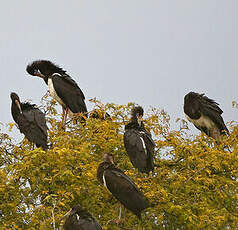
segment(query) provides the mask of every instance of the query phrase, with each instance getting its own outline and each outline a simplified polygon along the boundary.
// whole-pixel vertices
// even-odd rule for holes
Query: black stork
[[[79,205],[75,205],[77,206],[72,207],[69,212],[68,212],[60,219],[66,218],[67,216],[67,218],[63,226],[64,230],[102,230],[102,228],[98,223],[96,219],[85,209],[84,209]]]
[[[11,110],[12,116],[14,120],[18,125],[20,132],[24,134],[27,139],[31,142],[35,143],[37,147],[41,147],[45,150],[48,148],[47,143],[47,127],[44,113],[39,110],[36,106],[35,104],[31,104],[27,102],[26,103],[22,103],[21,104],[19,96],[15,93],[13,91],[10,95],[12,101]]]
[[[196,128],[205,133],[210,137],[215,138],[213,139],[218,140],[219,136],[225,134],[229,134],[229,132],[227,128],[221,115],[224,112],[219,108],[218,103],[202,94],[197,93],[193,92],[189,92],[184,98],[184,110],[185,116],[189,121],[193,123]]]
[[[121,170],[115,166],[112,155],[107,153],[103,155],[103,162],[98,166],[97,173],[97,178],[101,184],[103,184],[112,194],[117,200],[140,219],[141,219],[141,212],[145,209],[149,207],[149,204],[147,199],[144,195],[138,188],[134,182]],[[116,221],[116,223],[120,223],[121,219],[121,210],[120,208],[119,220]]]
[[[68,112],[69,113],[82,113],[87,114],[87,110],[85,102],[85,97],[83,93],[77,84],[66,72],[66,71],[61,68],[50,61],[46,60],[37,60],[28,65],[26,69],[29,74],[38,77],[43,78],[45,82],[48,86],[50,94],[62,107],[63,113],[63,124],[65,125]]]
[[[132,109],[130,122],[125,126],[124,141],[124,145],[127,153],[133,166],[143,173],[148,173],[154,169],[154,152],[155,144],[151,137],[150,133],[147,132],[145,128],[142,120],[143,114],[144,112],[142,107],[141,106],[137,106]]]

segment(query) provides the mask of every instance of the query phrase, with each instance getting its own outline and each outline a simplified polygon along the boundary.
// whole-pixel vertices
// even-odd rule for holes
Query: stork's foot
[[[115,222],[118,226],[119,225],[123,223],[125,222],[121,219],[117,219],[119,220],[115,220]]]
[[[106,225],[111,224],[109,223],[114,223],[118,225],[120,225],[124,223],[126,221],[123,219],[118,219],[116,220],[109,220]]]

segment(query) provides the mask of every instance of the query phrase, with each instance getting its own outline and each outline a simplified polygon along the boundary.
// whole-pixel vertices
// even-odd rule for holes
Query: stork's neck
[[[45,76],[43,79],[48,86],[48,78],[49,80],[48,76]]]
[[[133,129],[144,130],[144,125],[142,120],[139,125],[139,123],[136,118],[135,120],[131,120],[125,127],[125,129]]]
[[[98,166],[97,173],[97,177],[99,181],[103,184],[103,175],[104,171],[110,167],[115,167],[115,165],[106,161],[103,162],[99,164],[101,165]]]
[[[59,77],[63,76],[61,74],[56,72],[57,73],[53,73],[51,76],[51,77],[56,76],[61,76]]]
[[[59,73],[55,72],[55,73],[45,76],[44,80],[48,86],[49,82],[49,79],[51,79],[55,76],[61,76],[59,77],[63,76]]]

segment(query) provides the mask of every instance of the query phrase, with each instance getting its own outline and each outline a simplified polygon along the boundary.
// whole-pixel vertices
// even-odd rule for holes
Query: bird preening
[[[11,110],[12,116],[14,120],[17,124],[21,133],[23,133],[28,140],[33,143],[38,147],[42,147],[45,151],[48,148],[47,143],[47,127],[45,118],[45,114],[38,109],[35,104],[30,104],[29,102],[23,103],[22,104],[19,97],[16,93],[12,92],[10,95],[12,101]]]
[[[213,139],[218,140],[219,136],[226,134],[230,134],[227,128],[221,115],[223,112],[220,108],[218,103],[202,94],[197,93],[193,92],[191,92],[184,96],[184,112],[186,117],[189,121],[193,123],[196,128],[203,132],[210,137],[215,138]]]
[[[148,201],[144,194],[140,191],[136,184],[133,182],[131,178],[126,175],[123,171],[115,166],[112,154],[107,153],[103,155],[103,162],[99,164],[97,171],[97,177],[98,181],[106,187],[111,193],[125,208],[129,210],[134,214],[141,220],[141,212],[145,209],[149,207]],[[119,219],[115,222],[120,223],[121,219],[121,208],[120,210]]]
[[[26,69],[29,74],[35,76],[42,78],[48,86],[50,94],[62,107],[63,113],[63,126],[65,126],[68,114],[75,114],[79,113],[83,116],[91,118],[93,123],[96,118],[98,122],[107,120],[114,122],[111,116],[103,109],[95,109],[88,114],[84,94],[78,85],[62,68],[47,60],[38,60],[29,64]],[[120,202],[119,219],[114,221],[118,224],[122,221],[121,214],[121,204],[141,220],[141,215],[144,210],[151,206],[147,198],[130,177],[125,174],[122,170],[115,166],[114,162],[113,155],[109,153],[104,153],[102,162],[98,165],[97,172],[97,178],[100,183],[105,186],[114,197]],[[143,120],[144,111],[141,106],[134,106],[131,111],[131,116],[129,121],[125,126],[125,130],[123,138],[125,150],[132,164],[139,172],[148,174],[154,170],[155,144],[150,133],[145,127]],[[196,128],[203,132],[208,136],[218,140],[221,135],[230,134],[221,115],[223,113],[218,103],[202,94],[191,92],[184,96],[184,112],[187,119],[194,124]],[[21,133],[23,133],[28,140],[44,150],[48,150],[47,140],[48,138],[46,121],[44,113],[38,109],[36,105],[28,102],[21,102],[19,96],[15,93],[11,93],[10,97],[12,101],[11,108],[12,117],[18,126]],[[102,228],[94,217],[85,209],[79,205],[75,205],[60,219],[65,220],[62,225],[65,230],[102,230]]]
[[[65,222],[63,225],[64,230],[102,230],[102,228],[94,217],[85,209],[80,206],[82,205],[75,205],[77,206],[73,206],[61,219],[65,219],[66,218]]]
[[[68,113],[74,114],[81,113],[87,116],[87,108],[85,102],[85,97],[82,91],[79,87],[77,83],[66,73],[67,72],[53,63],[47,60],[37,60],[28,65],[26,69],[29,74],[35,76],[42,78],[48,86],[51,97],[55,99],[62,107],[63,113],[63,126],[65,125]]]
[[[124,141],[124,145],[127,153],[133,166],[143,173],[148,173],[154,169],[154,152],[155,144],[151,137],[150,133],[147,132],[144,126],[142,119],[144,112],[143,108],[139,106],[137,106],[132,109],[130,122],[125,126]]]

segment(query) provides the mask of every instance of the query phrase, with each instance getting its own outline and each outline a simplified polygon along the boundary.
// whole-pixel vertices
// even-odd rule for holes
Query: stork
[[[27,102],[26,103],[22,103],[21,104],[19,96],[15,93],[13,91],[10,95],[10,97],[12,101],[11,110],[12,116],[14,120],[18,125],[20,132],[24,134],[27,139],[31,142],[35,143],[37,147],[41,147],[45,150],[48,148],[47,143],[47,127],[45,118],[45,114],[38,109],[35,104],[31,104]]]
[[[125,126],[124,141],[124,145],[127,153],[133,166],[139,170],[139,171],[144,173],[148,173],[154,169],[154,164],[153,160],[154,156],[154,152],[155,144],[151,137],[150,133],[147,132],[144,126],[142,119],[144,112],[143,108],[141,106],[137,106],[132,109],[130,122]]]
[[[97,178],[99,182],[105,186],[120,203],[134,214],[141,220],[141,212],[145,209],[149,207],[148,200],[135,184],[123,171],[116,167],[113,160],[113,156],[107,153],[103,155],[103,162],[98,166],[97,173]],[[120,210],[119,219],[115,222],[119,224],[121,221],[121,208]]]
[[[50,94],[62,107],[63,113],[63,125],[65,125],[68,112],[75,113],[83,113],[86,117],[87,111],[85,101],[85,97],[83,93],[77,84],[66,72],[66,71],[61,68],[50,61],[46,60],[38,60],[31,63],[27,66],[26,71],[31,75],[39,77],[43,79],[48,86]]]
[[[96,219],[85,209],[80,206],[82,205],[77,205],[73,207],[60,219],[62,219],[67,218],[63,226],[64,230],[102,230],[102,228],[98,223]]]
[[[193,123],[196,128],[203,132],[210,137],[215,138],[213,139],[218,140],[219,136],[225,134],[229,134],[229,130],[227,128],[221,115],[224,112],[219,108],[218,103],[202,94],[197,93],[193,92],[189,92],[184,98],[184,110],[185,116],[188,120],[189,121]]]

